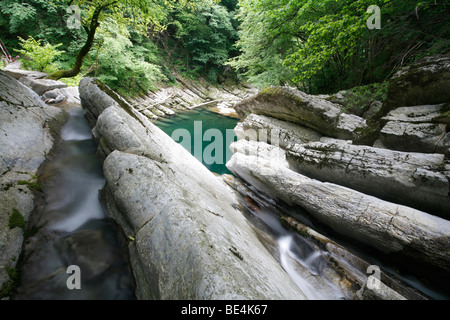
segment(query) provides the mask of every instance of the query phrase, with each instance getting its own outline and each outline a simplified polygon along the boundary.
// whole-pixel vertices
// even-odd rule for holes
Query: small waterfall
[[[277,210],[271,199],[266,199],[255,193],[250,198],[247,198],[247,207],[255,218],[263,222],[271,231],[273,235],[277,240],[276,243],[278,247],[280,264],[286,272],[308,299],[313,300],[335,300],[346,299],[345,294],[337,285],[327,278],[327,271],[329,267],[323,256],[323,252],[313,245],[307,240],[288,230],[281,224]]]
[[[42,171],[40,182],[43,187],[45,201],[38,205],[38,211],[32,217],[32,224],[40,230],[27,241],[24,247],[24,257],[21,263],[22,276],[20,284],[13,299],[22,300],[122,300],[135,299],[134,284],[126,252],[118,236],[118,229],[107,217],[98,197],[99,190],[103,188],[105,182],[102,167],[96,156],[96,146],[81,106],[68,110],[69,120],[61,130],[61,139]],[[72,290],[66,285],[69,275],[67,271],[71,265],[79,266],[81,274],[81,290]]]
[[[287,273],[309,300],[333,300],[346,299],[340,288],[324,277],[320,269],[322,255],[320,251],[313,251],[304,259],[300,258],[293,250],[295,246],[294,237],[291,235],[287,235],[278,239],[278,242],[280,254],[280,262],[282,266]]]
[[[286,236],[279,239],[278,241],[280,252],[280,261],[282,266],[288,274],[306,296],[309,300],[319,300],[320,297],[315,288],[296,270],[295,261],[300,262],[300,259],[294,255],[291,249],[292,240],[293,240],[292,236]],[[320,256],[320,252],[316,253]],[[316,272],[314,275],[318,275]]]

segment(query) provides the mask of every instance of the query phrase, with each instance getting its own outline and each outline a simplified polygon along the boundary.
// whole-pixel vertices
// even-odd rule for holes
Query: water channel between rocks
[[[153,123],[186,148],[212,172],[219,175],[231,173],[226,166],[232,155],[229,145],[237,139],[233,131],[239,120],[231,117],[220,115],[205,108],[180,113],[170,118],[162,118]],[[340,288],[324,277],[321,268],[326,262],[319,251],[309,244],[300,240],[291,232],[284,228],[276,214],[271,212],[272,208],[265,206],[267,202],[259,204],[258,212],[254,214],[250,211],[250,218],[254,223],[258,223],[255,218],[265,225],[261,227],[272,235],[277,241],[273,254],[291,278],[298,286],[308,299],[317,300],[334,300],[347,298]],[[208,158],[213,149],[213,158],[219,152],[218,163],[208,164]],[[174,132],[179,129],[186,130],[190,133],[182,139]],[[211,139],[209,132],[213,133],[215,138]],[[183,140],[190,138],[190,144]]]
[[[82,107],[70,107],[68,121],[62,128],[60,141],[42,169],[40,180],[45,195],[38,201],[36,210],[32,218],[32,225],[39,227],[39,231],[25,242],[21,271],[21,283],[13,299],[66,300],[97,300],[134,299],[134,283],[128,263],[127,253],[119,240],[117,227],[106,216],[98,197],[98,192],[105,184],[101,165],[96,156],[96,145],[91,134],[91,130],[83,114]],[[72,265],[79,266],[81,273],[81,290],[68,290],[67,281],[72,274],[66,271]]]
[[[304,224],[315,229],[315,223],[310,220],[308,215],[297,208],[291,208],[276,204],[272,199],[268,199],[250,186],[252,197],[251,201],[255,201],[256,206],[250,205],[248,218],[255,224],[259,224],[259,228],[266,229],[277,241],[277,247],[274,251],[275,257],[296,284],[309,299],[318,300],[333,300],[350,298],[334,283],[328,278],[327,273],[328,263],[325,258],[323,252],[307,240],[294,232],[287,229],[280,221],[280,215],[292,216]],[[225,166],[232,154],[229,149],[230,144],[235,139],[230,139],[229,132],[235,128],[239,120],[231,117],[220,115],[205,108],[180,113],[170,118],[161,118],[153,123],[185,147],[193,154],[211,171],[219,175],[231,173]],[[362,248],[344,239],[336,239],[333,234],[329,234],[324,230],[320,231],[325,231],[325,235],[357,254],[371,264],[376,265],[433,299],[448,299],[450,295],[434,285],[430,285],[427,279],[422,280],[409,271],[398,273],[396,264],[388,258],[366,247]],[[204,156],[211,152],[207,145],[214,145],[215,140],[209,138],[206,132],[211,129],[215,129],[223,135],[224,162],[219,164],[212,164],[205,163],[205,158],[199,159],[199,152],[195,155],[195,143],[202,143],[201,148]],[[191,134],[191,143],[187,143],[177,135],[173,135],[174,130],[185,129]],[[200,129],[198,123],[202,123]]]
[[[68,109],[69,119],[62,129],[60,142],[42,170],[40,181],[44,190],[44,196],[38,202],[31,223],[40,228],[37,234],[26,240],[21,266],[22,278],[14,299],[65,299],[69,300],[82,299],[135,299],[134,290],[134,282],[128,261],[127,253],[117,226],[108,219],[98,197],[98,192],[105,184],[101,165],[96,156],[96,145],[92,137],[90,128],[80,106]],[[260,198],[258,213],[251,219],[256,219],[265,224],[276,240],[277,259],[293,280],[309,299],[324,299],[331,300],[347,298],[340,288],[323,274],[322,269],[326,262],[321,252],[302,238],[285,229],[274,211],[276,206],[271,206],[271,200]],[[171,118],[158,120],[154,123],[170,136],[177,129],[186,129],[191,135],[191,152],[195,150],[194,141],[203,141],[201,151],[216,141],[210,137],[205,141],[204,133],[211,128],[229,139],[221,146],[223,159],[220,163],[208,164],[203,161],[209,170],[219,175],[229,173],[225,165],[231,155],[228,144],[235,140],[229,137],[238,120],[201,109],[178,114]],[[68,277],[67,268],[72,265],[78,265],[81,270],[82,290],[69,290],[66,285]],[[417,282],[413,279],[410,283],[416,286]],[[201,124],[200,129],[193,126]],[[434,292],[426,292],[432,296]]]

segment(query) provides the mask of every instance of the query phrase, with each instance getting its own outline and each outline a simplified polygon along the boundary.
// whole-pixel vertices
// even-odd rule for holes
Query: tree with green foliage
[[[237,31],[237,22],[234,16],[238,0],[188,0],[176,1],[154,0],[139,0],[128,1],[98,0],[94,1],[80,0],[75,1],[61,0],[46,1],[42,0],[3,0],[0,5],[0,36],[12,50],[21,46],[18,37],[25,39],[34,39],[38,42],[61,47],[64,51],[47,71],[52,79],[60,79],[75,86],[81,77],[88,75],[97,76],[111,87],[129,95],[141,93],[159,81],[175,80],[174,73],[195,77],[204,76],[214,82],[223,78],[224,62],[238,53],[234,45],[238,38]],[[66,11],[71,4],[81,7],[81,29],[69,28],[68,23],[72,18],[72,13]],[[37,61],[43,61],[48,57],[42,56],[31,59]],[[26,60],[25,64],[32,68],[32,61]]]
[[[154,29],[158,30],[162,27],[161,22],[164,18],[166,14],[166,7],[171,5],[169,1],[146,0],[70,0],[64,2],[68,5],[77,5],[82,9],[83,17],[81,24],[87,35],[86,41],[77,54],[75,62],[71,69],[57,71],[49,75],[49,79],[57,79],[77,76],[82,68],[84,58],[87,56],[94,44],[95,35],[101,22],[107,19],[112,19],[118,24],[124,26],[131,26],[139,32],[145,34],[147,31],[147,25],[152,24]],[[57,3],[63,0],[53,0]],[[183,0],[182,3],[187,2]]]
[[[40,40],[36,40],[31,36],[26,40],[19,37],[20,44],[22,49],[16,51],[22,56],[23,65],[28,69],[42,71],[48,71],[49,66],[51,68],[53,62],[57,56],[61,55],[64,52],[56,49],[63,44],[51,45],[47,43],[43,45]]]
[[[424,55],[450,51],[450,32],[448,16],[449,2],[406,0],[402,1],[380,0],[341,1],[329,0],[314,1],[310,0],[239,0],[240,12],[238,16],[241,22],[240,39],[238,43],[242,54],[229,62],[234,68],[242,71],[250,80],[261,86],[286,84],[295,85],[310,93],[331,92],[373,82],[383,82],[400,66]],[[371,14],[366,11],[371,4],[381,7],[382,29],[369,30],[366,23]]]
[[[70,48],[78,39],[82,39],[84,35],[82,30],[72,29],[67,28],[67,24],[68,14],[66,13],[67,5],[63,5],[59,4],[54,1],[42,0],[29,0],[25,1],[15,0],[2,0],[0,3],[0,36],[7,46],[11,48],[16,48],[19,46],[18,35],[22,38],[26,39],[30,36],[37,40],[52,44],[62,43],[64,48]]]
[[[186,7],[174,6],[169,14],[165,23],[168,27],[161,32],[155,34],[154,41],[165,51],[166,61],[163,62],[171,68],[177,69],[186,75],[195,76],[202,75],[208,77],[212,82],[216,82],[219,74],[223,71],[224,64],[233,54],[235,50],[234,45],[238,38],[234,17],[234,12],[227,7],[234,9],[237,1],[195,0],[192,6]]]
[[[115,20],[111,19],[102,22],[96,37],[96,42],[98,43],[97,50],[92,50],[91,54],[97,62],[99,68],[96,72],[99,80],[106,84],[112,89],[118,91],[120,95],[127,96],[137,93],[146,94],[152,87],[154,83],[160,83],[166,80],[159,66],[154,63],[155,59],[152,54],[151,50],[143,46],[134,45],[130,39],[131,35],[128,29],[115,23]]]
[[[175,36],[183,41],[184,47],[190,55],[195,66],[201,66],[204,70],[204,74],[207,75],[209,70],[217,69],[225,64],[229,57],[229,52],[233,43],[232,39],[236,36],[231,20],[230,13],[222,6],[208,0],[206,1],[199,1],[193,12],[182,12],[177,17],[180,24]],[[210,78],[217,78],[217,75]]]

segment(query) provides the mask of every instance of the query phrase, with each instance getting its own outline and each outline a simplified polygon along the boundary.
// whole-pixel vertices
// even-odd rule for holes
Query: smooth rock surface
[[[235,132],[238,140],[247,139],[267,142],[271,144],[278,144],[284,148],[290,148],[299,143],[307,143],[313,141],[317,141],[323,136],[311,129],[305,128],[295,124],[285,121],[278,120],[273,118],[254,114],[250,114],[244,121],[239,123],[235,129]]]
[[[305,299],[304,295],[260,242],[246,220],[236,208],[236,199],[229,189],[188,152],[137,112],[126,110],[114,104],[110,98],[105,97],[91,80],[84,79],[80,91],[83,105],[92,114],[101,114],[93,131],[105,158],[104,171],[107,184],[103,193],[108,211],[134,241],[130,245],[130,253],[135,272],[139,276],[137,293],[139,298],[146,299]],[[85,94],[95,92],[95,100]]]
[[[0,90],[2,101],[12,104],[25,107],[36,107],[34,106],[44,107],[46,106],[44,102],[40,100],[39,96],[33,91],[29,88],[22,84],[16,81],[12,81],[16,79],[9,76],[4,72],[0,71]]]
[[[426,105],[406,107],[401,107],[393,110],[389,112],[386,116],[381,119],[385,122],[393,121],[397,121],[411,123],[432,123],[441,122],[442,118],[442,114],[446,112],[448,108],[446,104],[440,104],[436,105]]]
[[[64,83],[60,81],[45,79],[38,79],[26,77],[22,77],[19,82],[21,82],[28,87],[29,87],[34,91],[40,96],[42,96],[45,92],[56,89],[60,88],[64,88],[68,86]]]
[[[111,106],[119,106],[119,104],[111,97],[101,89],[95,79],[91,78],[85,78],[80,81],[79,88],[79,92],[81,103],[83,107],[86,112],[86,116],[91,126],[94,127],[97,119],[102,112]]]
[[[48,74],[44,72],[33,71],[29,70],[25,70],[21,69],[22,64],[21,61],[16,61],[12,63],[10,63],[3,69],[3,73],[4,72],[10,76],[18,80],[23,77],[33,78],[34,79],[40,79],[44,78],[48,76]]]

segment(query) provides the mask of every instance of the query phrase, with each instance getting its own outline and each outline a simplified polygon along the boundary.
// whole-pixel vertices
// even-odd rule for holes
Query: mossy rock
[[[450,102],[443,105],[440,110],[441,114],[441,115],[433,120],[436,122],[450,124]]]
[[[354,140],[354,144],[357,145],[366,145],[370,146],[374,144],[374,142],[378,139],[381,129],[382,129],[380,124],[378,123],[373,123],[372,125],[366,128],[358,130],[356,138]]]
[[[18,180],[18,185],[26,185],[30,190],[31,191],[38,191],[42,192],[43,190],[41,186],[38,182],[34,181],[30,181],[20,180],[19,182]]]
[[[0,299],[6,298],[11,296],[14,292],[19,284],[20,280],[20,274],[18,270],[14,268],[7,267],[5,268],[10,279],[4,283],[2,287],[0,289]]]
[[[24,218],[17,209],[13,209],[13,213],[12,214],[9,218],[8,225],[10,229],[13,229],[17,227],[24,229],[25,225],[25,220]]]

